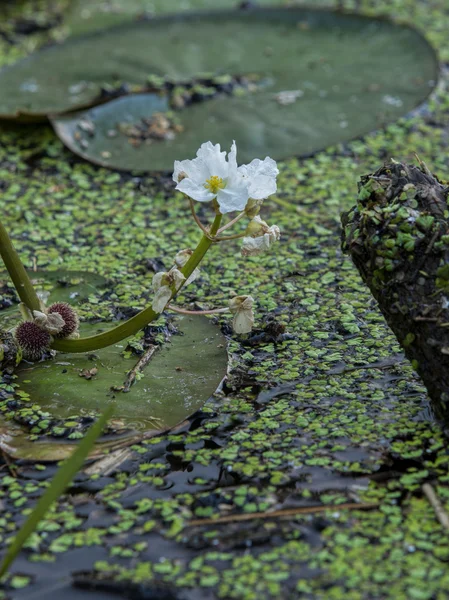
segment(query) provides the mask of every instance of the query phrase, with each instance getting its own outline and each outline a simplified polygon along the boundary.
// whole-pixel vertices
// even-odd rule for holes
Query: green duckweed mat
[[[358,176],[373,171],[387,158],[413,162],[415,152],[443,179],[449,178],[448,13],[446,0],[365,0],[340,2],[346,9],[412,22],[438,50],[442,68],[440,83],[428,103],[411,115],[358,141],[336,146],[307,159],[280,162],[279,193],[265,204],[263,218],[280,226],[284,237],[273,253],[257,259],[242,259],[237,243],[212,250],[204,264],[204,278],[184,292],[179,304],[198,298],[207,307],[235,292],[254,295],[257,301],[256,331],[247,341],[230,336],[230,375],[224,388],[178,429],[130,447],[124,461],[80,473],[69,491],[50,512],[12,568],[2,598],[91,599],[134,598],[242,599],[397,600],[445,600],[449,594],[449,539],[424,491],[429,483],[445,509],[449,511],[449,456],[443,427],[433,419],[425,393],[348,258],[341,255],[339,215],[354,203]],[[108,320],[129,314],[147,304],[153,269],[182,247],[196,243],[198,233],[180,196],[173,196],[170,178],[123,175],[82,162],[65,149],[48,126],[0,126],[0,181],[2,214],[28,267],[93,271],[111,281],[110,292],[90,297],[80,307],[83,318]],[[0,62],[8,65],[50,40],[59,39],[70,32],[64,16],[68,1],[3,3],[0,8]],[[2,546],[13,535],[55,471],[52,465],[4,462],[0,472],[0,532]],[[316,507],[316,512],[272,517],[267,512],[305,508]],[[1,304],[7,309],[15,299],[11,285],[1,288]],[[14,380],[1,384],[2,397],[10,394]],[[220,517],[227,523],[198,522]],[[230,335],[225,318],[218,323]],[[362,512],[353,505],[368,505]]]

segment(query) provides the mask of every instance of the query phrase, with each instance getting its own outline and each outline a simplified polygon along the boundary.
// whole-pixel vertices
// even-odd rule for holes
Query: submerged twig
[[[155,345],[150,345],[142,356],[136,364],[127,374],[123,388],[122,392],[125,393],[129,392],[137,377],[149,363],[157,350],[158,350],[159,346]]]
[[[371,503],[346,503],[338,505],[321,505],[278,510],[273,511],[249,513],[245,514],[238,514],[215,518],[199,519],[189,521],[185,526],[215,525],[235,522],[248,521],[255,519],[280,518],[285,517],[290,517],[303,514],[309,514],[325,512],[331,510],[337,511],[344,510],[371,510],[378,508],[379,504]]]
[[[132,457],[134,453],[128,448],[121,448],[107,455],[101,459],[95,462],[85,469],[84,473],[88,475],[97,475],[106,476],[116,471],[124,462]]]
[[[436,517],[440,523],[445,529],[449,531],[449,515],[445,510],[434,489],[432,485],[428,483],[422,485],[422,491],[428,500],[435,512]]]

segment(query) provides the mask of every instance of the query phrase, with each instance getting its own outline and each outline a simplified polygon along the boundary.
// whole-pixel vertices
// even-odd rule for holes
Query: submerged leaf
[[[93,447],[97,439],[101,434],[114,409],[109,405],[98,420],[90,429],[83,440],[79,444],[74,452],[68,460],[61,466],[47,489],[39,500],[35,508],[29,516],[15,537],[0,567],[0,578],[4,575],[17,556],[29,537],[35,530],[54,502],[58,500],[65,490],[73,478],[83,465],[84,461]]]

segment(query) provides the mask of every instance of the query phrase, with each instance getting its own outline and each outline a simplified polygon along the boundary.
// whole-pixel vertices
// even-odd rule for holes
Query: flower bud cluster
[[[78,333],[79,320],[77,314],[69,304],[60,302],[53,304],[49,307],[45,308],[41,311],[35,311],[31,314],[28,310],[22,307],[22,311],[26,319],[15,328],[14,335],[17,344],[22,351],[23,357],[28,360],[35,361],[40,359],[44,353],[50,349],[53,338],[58,338],[77,337]]]

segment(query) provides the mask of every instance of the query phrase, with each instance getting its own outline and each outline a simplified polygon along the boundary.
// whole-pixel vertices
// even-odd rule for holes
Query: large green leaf
[[[126,341],[89,354],[58,354],[55,360],[29,364],[23,363],[17,370],[17,380],[21,389],[29,394],[33,401],[54,418],[63,419],[92,411],[100,414],[109,403],[114,405],[114,418],[120,421],[121,428],[144,431],[150,429],[165,429],[174,426],[200,407],[211,396],[226,373],[227,357],[225,340],[219,329],[204,317],[189,318],[181,316],[175,320],[181,334],[171,336],[170,341],[155,353],[150,363],[143,371],[143,378],[132,386],[128,393],[113,390],[123,386],[126,374],[137,363],[136,355],[126,357],[122,355],[127,345]],[[83,324],[81,330],[83,336],[95,334],[110,328],[111,324]],[[84,370],[97,369],[96,374],[90,379],[79,376]]]
[[[37,292],[42,295],[46,303],[50,304],[54,302],[67,302],[71,304],[78,304],[86,300],[89,296],[98,295],[105,286],[107,282],[105,278],[96,273],[81,271],[68,271],[64,269],[59,269],[51,271],[39,270],[27,272]],[[0,283],[10,280],[8,273],[4,272],[0,272]],[[3,310],[1,316],[5,314]]]
[[[40,52],[0,72],[0,113],[7,117],[25,113],[35,115],[63,112],[100,102],[102,86],[126,83],[144,89],[149,75],[161,75],[183,83],[205,72],[220,74],[258,74],[261,80],[257,91],[240,96],[223,96],[186,108],[178,113],[185,130],[172,140],[142,145],[136,149],[122,134],[120,155],[116,149],[118,140],[106,134],[121,121],[126,111],[130,120],[151,116],[155,108],[152,98],[145,112],[141,99],[121,100],[87,115],[99,126],[95,131],[80,124],[81,115],[55,120],[55,127],[72,150],[94,162],[127,169],[146,170],[170,169],[173,160],[191,157],[201,142],[210,139],[228,146],[236,138],[243,161],[268,154],[277,159],[296,154],[307,154],[335,143],[351,139],[404,115],[427,97],[439,74],[435,54],[423,37],[411,28],[385,21],[321,10],[293,8],[226,11],[169,16],[126,25],[78,38]],[[277,93],[299,89],[297,100],[286,106],[278,102]]]

